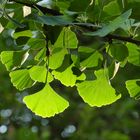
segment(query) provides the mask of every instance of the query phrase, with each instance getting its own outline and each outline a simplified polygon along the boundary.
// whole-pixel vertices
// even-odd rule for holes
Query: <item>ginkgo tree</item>
[[[69,105],[70,100],[66,99],[57,93],[54,88],[52,83],[55,81],[59,81],[64,87],[75,87],[83,101],[93,107],[93,106],[100,107],[111,104],[121,98],[122,93],[113,87],[112,82],[117,75],[120,68],[125,70],[125,66],[130,63],[134,66],[140,66],[140,29],[140,18],[137,12],[137,6],[140,6],[140,2],[136,0],[129,0],[125,1],[121,0],[82,0],[79,5],[79,0],[49,0],[45,1],[37,0],[0,0],[0,32],[1,30],[0,39],[0,60],[5,66],[9,74],[12,83],[17,89],[21,91],[31,87],[38,83],[43,83],[43,88],[39,91],[33,94],[28,95],[24,97],[23,101],[30,110],[41,117],[51,117],[64,111]],[[140,76],[135,79],[128,79],[124,88],[127,88],[129,95],[139,100],[140,92]]]

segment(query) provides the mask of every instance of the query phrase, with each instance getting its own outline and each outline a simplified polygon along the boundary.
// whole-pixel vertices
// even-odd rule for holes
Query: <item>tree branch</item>
[[[47,13],[55,16],[59,15],[63,15],[58,11],[53,9],[46,8],[48,7],[43,7],[39,5],[35,4],[27,3],[16,0],[9,0],[9,2],[13,2],[21,4],[35,9],[37,8],[43,12],[45,15]]]
[[[137,45],[140,45],[140,41],[138,40],[136,40],[130,37],[125,37],[111,34],[107,35],[106,38],[110,39],[108,40],[112,39],[116,39],[117,40],[129,42]]]

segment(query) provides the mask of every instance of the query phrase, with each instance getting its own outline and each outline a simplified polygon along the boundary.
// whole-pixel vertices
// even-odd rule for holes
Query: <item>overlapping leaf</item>
[[[31,95],[24,97],[23,101],[24,101],[28,108],[37,115],[38,115],[44,118],[49,117],[51,117],[64,111],[69,105],[69,104],[65,99],[60,96],[53,90],[49,84],[45,84],[47,85],[40,91],[32,95]]]
[[[29,56],[28,51],[3,51],[0,56],[1,58],[2,63],[5,65],[7,70],[9,71],[21,66],[26,60],[28,56]]]
[[[34,59],[38,61],[39,61],[43,60],[46,56],[46,48],[42,48],[36,55]]]
[[[120,62],[124,60],[124,59],[128,57],[128,51],[127,47],[123,44],[118,44],[120,43],[117,44],[113,43],[115,44],[111,44],[109,47],[110,52],[114,59],[115,59]]]
[[[103,37],[107,35],[112,32],[121,27],[121,26],[130,16],[132,12],[132,10],[129,10],[127,11],[112,21],[107,25],[100,29],[94,32],[90,32],[84,34],[86,35],[93,36],[98,36]]]
[[[32,49],[42,49],[40,48],[46,47],[46,43],[45,39],[43,39],[31,38],[27,43],[28,46]]]
[[[81,74],[78,78],[75,74],[74,76],[72,69],[73,65],[72,65],[67,68],[62,72],[57,71],[53,71],[52,74],[54,75],[55,79],[57,79],[63,84],[66,86],[71,86],[72,88],[75,84],[77,79],[78,80],[85,80],[85,78],[86,78],[84,74]]]
[[[97,51],[96,50],[93,54],[86,59],[81,62],[81,66],[84,67],[89,68],[98,66],[99,59],[100,60],[102,60],[103,59],[101,54]]]
[[[140,66],[140,48],[136,45],[131,43],[127,43],[127,47],[129,52],[128,61],[129,62],[133,64],[133,65]]]
[[[115,90],[111,85],[107,77],[105,70],[101,70],[103,69],[96,71],[95,70],[95,74],[97,78],[98,79],[91,81],[85,81],[81,83],[77,84],[77,87],[79,94],[83,99],[83,100],[91,106],[95,106],[100,107],[104,105],[108,105],[114,102],[120,98],[121,97],[120,93],[119,95],[116,95],[116,91]]]
[[[65,55],[68,53],[66,49],[57,48],[53,50],[52,54],[49,58],[49,68],[52,69],[57,69],[58,68],[62,65]]]
[[[51,82],[53,80],[53,76],[50,74],[51,73],[47,71],[46,67],[42,66],[33,66],[29,71],[30,76],[32,80],[45,83],[47,80],[47,82]]]
[[[56,47],[60,48],[60,47],[73,49],[77,48],[78,42],[77,38],[74,32],[69,29],[71,28],[63,28],[57,40],[54,45]]]
[[[10,75],[9,73],[11,80],[11,81],[16,88],[20,90],[25,90],[23,89],[29,88],[33,86],[34,82],[30,77],[29,71],[26,69],[21,69],[23,70],[18,70],[10,72]]]
[[[126,81],[126,87],[130,95],[130,97],[135,97],[133,98],[139,99],[140,97],[140,87],[139,82],[140,84],[140,79],[136,79],[134,80],[130,80]]]
[[[26,31],[16,32],[13,34],[13,37],[16,39],[20,37],[24,37],[22,36],[26,37],[24,36],[28,37],[32,37],[33,36],[33,32],[30,30],[24,30]]]

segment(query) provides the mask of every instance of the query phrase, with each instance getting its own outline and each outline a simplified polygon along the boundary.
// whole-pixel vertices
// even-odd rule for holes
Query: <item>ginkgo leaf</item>
[[[22,36],[26,37],[24,36],[28,37],[32,37],[33,36],[33,32],[30,30],[24,30],[26,31],[16,32],[14,33],[13,36],[16,40],[18,37],[24,37]]]
[[[68,28],[64,28],[64,43],[66,44],[64,44],[66,48],[74,49],[77,48],[78,42],[77,38],[74,32],[72,31]]]
[[[104,105],[108,105],[114,102],[120,98],[121,97],[120,93],[119,95],[116,95],[116,91],[115,90],[111,85],[107,77],[107,72],[106,74],[105,70],[101,69],[102,70],[95,71],[95,76],[96,74],[97,79],[92,81],[85,81],[81,83],[77,84],[77,87],[79,94],[83,99],[83,100],[91,106],[95,106],[100,107]]]
[[[46,40],[44,39],[32,38],[28,40],[27,45],[32,49],[40,49],[44,47],[46,47]]]
[[[135,97],[133,98],[139,99],[140,97],[140,85],[137,83],[140,83],[140,79],[136,79],[134,80],[130,80],[126,81],[126,87],[130,95],[130,97]]]
[[[6,66],[6,68],[8,71],[13,70],[18,67],[19,67],[25,62],[29,55],[28,51],[3,51],[0,56],[1,58],[2,63]]]
[[[46,81],[46,75],[47,77],[47,82],[51,82],[53,79],[53,77],[50,73],[50,72],[47,72],[47,68],[43,66],[33,66],[29,71],[30,76],[32,80],[45,83]],[[48,73],[48,75],[46,74]]]
[[[82,61],[80,65],[83,67],[89,68],[98,66],[99,59],[100,60],[102,60],[103,59],[101,54],[97,51],[96,50],[93,54],[86,59]]]
[[[75,84],[77,79],[77,76],[73,74],[72,67],[72,65],[67,68],[62,72],[57,71],[53,71],[52,74],[54,75],[55,79],[61,80],[59,81],[66,86],[71,86],[72,88]]]
[[[69,105],[68,101],[67,101],[56,93],[51,87],[49,84],[45,84],[47,85],[40,91],[34,94],[26,96],[23,100],[27,107],[33,112],[37,115],[38,115],[44,118],[49,117],[51,117],[64,111]]]
[[[111,56],[115,59],[120,62],[125,60],[128,56],[128,51],[127,47],[123,44],[119,43],[113,43],[109,45],[109,49]]]
[[[23,89],[29,88],[33,86],[34,82],[30,77],[29,71],[26,69],[21,69],[23,70],[18,70],[10,72],[10,75],[9,73],[11,80],[11,81],[16,88],[20,90],[25,90]]]
[[[85,80],[86,77],[84,73],[83,73],[79,76],[78,77],[74,74],[73,73],[72,69],[73,65],[74,64],[71,65],[65,69],[65,70],[61,72],[62,71],[58,72],[60,71],[53,71],[52,74],[54,75],[55,79],[58,79],[63,85],[67,86],[71,86],[71,87],[75,86],[76,80]]]
[[[94,32],[83,33],[86,35],[93,36],[98,36],[103,37],[110,33],[111,32],[112,32],[121,27],[121,26],[130,16],[132,12],[132,10],[129,10],[127,11],[121,15],[119,16],[108,24],[109,25],[106,25],[102,28]]]
[[[65,56],[67,54],[67,50],[66,49],[56,48],[52,53],[52,54],[49,58],[49,68],[51,69],[55,69],[59,68],[62,64]]]
[[[126,45],[128,49],[129,54],[128,58],[128,62],[134,64],[132,65],[140,66],[140,48],[136,45],[131,43],[127,43]]]
[[[46,56],[46,48],[42,48],[36,55],[34,59],[38,61],[39,61],[43,60]]]
[[[73,31],[70,30],[70,28],[63,28],[60,34],[57,39],[57,40],[54,45],[56,47],[60,48],[60,47],[64,48],[68,48],[73,49],[77,48],[78,42],[76,35]]]
[[[85,80],[86,79],[86,75],[83,73],[79,76],[78,76],[76,80]]]
[[[120,14],[121,12],[120,7],[118,3],[119,2],[115,0],[113,1],[112,1],[103,7],[103,11],[107,13],[109,15],[116,16]]]

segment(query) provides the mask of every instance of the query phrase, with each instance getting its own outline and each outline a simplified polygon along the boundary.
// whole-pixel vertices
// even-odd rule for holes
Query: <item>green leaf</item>
[[[29,88],[33,86],[34,82],[30,77],[29,71],[26,69],[22,69],[24,70],[18,70],[10,72],[10,75],[9,73],[11,80],[11,81],[16,88],[20,90],[25,90],[23,89]]]
[[[16,39],[20,37],[32,37],[33,35],[33,34],[31,30],[24,30],[26,31],[16,32],[13,34],[14,39]]]
[[[121,26],[130,16],[132,12],[132,10],[129,10],[127,11],[112,21],[107,25],[103,26],[104,27],[94,32],[83,33],[86,35],[93,36],[98,36],[103,37],[107,35],[112,32],[121,27]]]
[[[86,59],[81,62],[81,66],[84,67],[89,68],[98,66],[99,59],[100,60],[102,60],[103,59],[101,54],[97,51],[96,50],[93,54]]]
[[[32,95],[31,95],[24,97],[23,102],[24,100],[24,102],[31,111],[35,113],[35,114],[40,116],[44,118],[49,117],[51,117],[64,111],[69,105],[69,103],[55,92],[51,87],[49,84],[45,84],[47,85],[40,91]]]
[[[111,86],[110,82],[107,77],[105,70],[101,69],[102,70],[95,71],[95,76],[96,74],[97,79],[93,81],[85,81],[81,83],[77,84],[77,88],[80,96],[84,99],[83,100],[91,106],[95,106],[100,107],[104,105],[108,105],[114,102],[120,98],[121,97],[120,93],[119,95],[116,95],[116,93],[115,89]]]
[[[72,67],[72,66],[73,65],[69,66],[66,70],[62,72],[54,71],[51,73],[54,75],[55,79],[58,79],[62,84],[66,86],[70,86],[73,87],[74,86],[77,79],[77,76],[73,74]]]
[[[140,66],[140,48],[136,45],[131,43],[127,43],[126,45],[128,49],[129,53],[128,60],[128,62],[134,64],[132,65]]]
[[[46,43],[45,39],[42,39],[32,38],[28,40],[27,45],[32,49],[40,49],[44,47],[46,47]]]
[[[126,87],[130,95],[130,97],[134,97],[135,99],[139,99],[140,97],[140,87],[139,82],[140,84],[140,79],[136,79],[134,80],[130,80],[126,81]]]
[[[116,16],[120,14],[121,14],[120,8],[118,2],[115,0],[113,1],[112,1],[108,4],[104,6],[103,11],[107,13],[107,14],[112,16]]]
[[[48,72],[48,77],[47,74],[47,68],[43,66],[33,66],[29,71],[30,76],[32,80],[45,83],[46,81],[46,75],[47,77],[47,82],[51,82],[53,80],[53,76],[49,73],[51,72]]]
[[[36,55],[34,59],[38,61],[39,61],[43,60],[46,56],[46,48],[42,48]]]
[[[65,56],[67,54],[67,50],[65,49],[57,48],[53,50],[52,55],[49,56],[49,68],[51,69],[55,69],[59,68],[62,64]]]
[[[67,48],[73,49],[77,48],[78,42],[77,38],[74,32],[72,31],[68,28],[64,28],[64,38],[63,36],[64,40],[64,46]]]
[[[31,20],[35,20],[33,21],[43,24],[52,25],[50,26],[61,25],[65,25],[72,24],[72,22],[74,19],[72,17],[68,16],[50,16],[42,15],[44,16],[39,16],[36,14],[37,15],[33,14],[35,15],[31,15],[27,17]]]
[[[6,67],[6,68],[8,71],[13,70],[16,68],[20,67],[26,60],[28,57],[29,56],[28,51],[3,51],[0,56],[2,62]]]
[[[127,47],[123,44],[119,44],[115,43],[114,44],[110,44],[109,48],[111,55],[112,57],[113,55],[113,58],[120,62],[124,60],[126,60],[124,59],[128,57],[128,51]]]
[[[54,45],[55,47],[56,49],[56,47],[61,48],[59,47],[65,48],[76,49],[78,44],[78,41],[76,36],[74,32],[69,29],[71,28],[63,28],[60,34],[57,39],[57,40]]]

